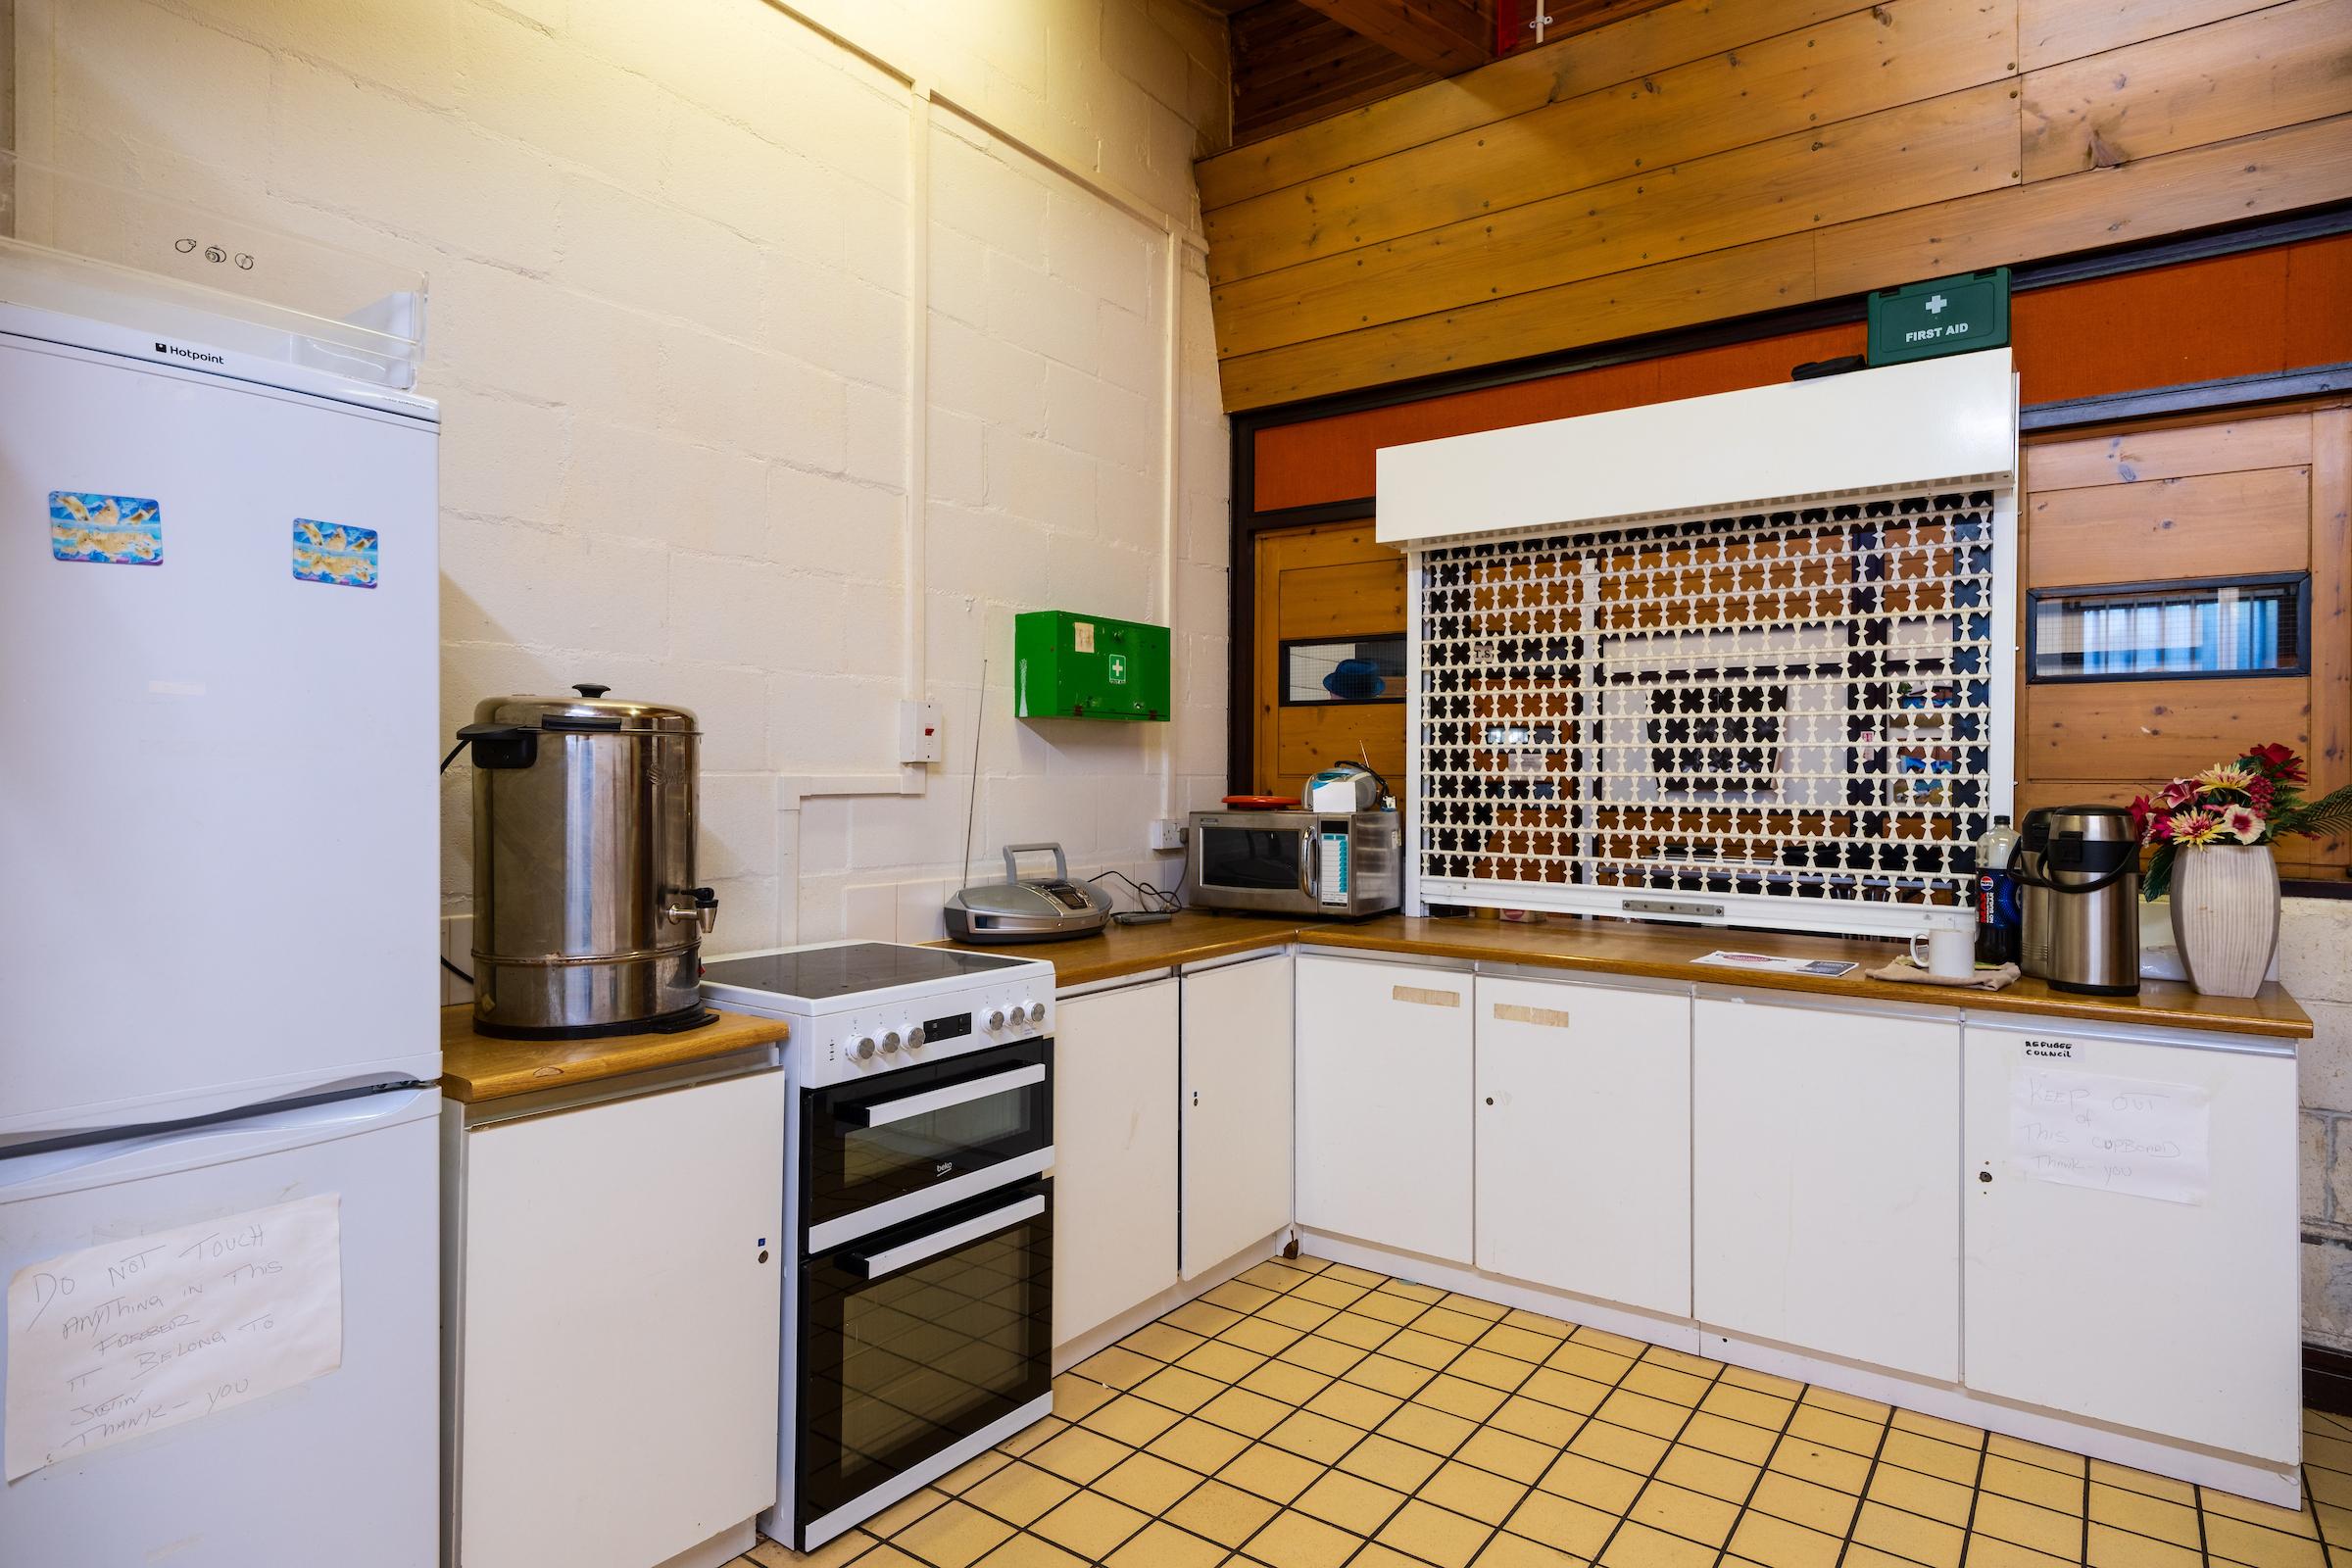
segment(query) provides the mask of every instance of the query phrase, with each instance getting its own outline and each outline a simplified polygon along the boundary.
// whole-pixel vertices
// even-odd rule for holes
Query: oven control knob
[[[906,1047],[911,1052],[925,1043],[926,1037],[924,1029],[919,1026],[912,1026],[906,1031]]]
[[[889,1031],[882,1037],[880,1048],[884,1054],[895,1054],[900,1050],[902,1036],[896,1031]]]
[[[1004,1027],[1006,1020],[1005,1012],[1001,1008],[991,1011],[988,1018],[987,1027],[991,1030],[999,1030]]]
[[[1032,1003],[1028,1009],[1027,1015],[1030,1022],[1034,1024],[1042,1024],[1045,1018],[1047,1009],[1043,1003]]]
[[[858,1040],[855,1048],[855,1053],[858,1060],[869,1060],[875,1055],[876,1042],[872,1037],[868,1036]]]

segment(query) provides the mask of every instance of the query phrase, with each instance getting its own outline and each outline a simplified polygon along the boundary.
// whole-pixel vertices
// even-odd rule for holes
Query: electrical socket
[[[1182,851],[1187,845],[1188,824],[1180,819],[1162,818],[1153,820],[1151,826],[1150,846],[1152,851]]]

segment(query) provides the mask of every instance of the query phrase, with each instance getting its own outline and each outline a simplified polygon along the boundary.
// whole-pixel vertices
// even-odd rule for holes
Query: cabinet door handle
[[[1495,1003],[1492,1013],[1497,1021],[1514,1022],[1540,1026],[1566,1029],[1572,1025],[1571,1014],[1565,1010],[1518,1004]]]
[[[1392,997],[1395,1002],[1424,1005],[1452,1007],[1460,1005],[1460,996],[1456,993],[1440,989],[1409,986],[1400,984],[1392,986]]]

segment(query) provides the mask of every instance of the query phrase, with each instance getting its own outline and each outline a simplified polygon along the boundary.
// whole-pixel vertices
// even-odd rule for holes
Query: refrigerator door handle
[[[30,1197],[60,1182],[86,1187],[94,1176],[110,1181],[133,1180],[196,1166],[277,1152],[329,1139],[348,1136],[413,1118],[420,1101],[436,1102],[423,1114],[437,1112],[438,1089],[430,1087],[361,1096],[274,1111],[266,1110],[232,1119],[0,1159],[0,1195],[12,1199]]]

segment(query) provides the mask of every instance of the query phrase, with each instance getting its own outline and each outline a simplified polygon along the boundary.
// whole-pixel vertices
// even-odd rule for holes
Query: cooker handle
[[[840,1258],[841,1266],[855,1277],[869,1282],[944,1253],[1045,1212],[1046,1200],[1042,1194],[1032,1194],[1024,1199],[906,1244],[874,1252],[844,1252]]]
[[[1045,1082],[1046,1068],[1040,1063],[1030,1063],[960,1083],[861,1104],[845,1105],[835,1112],[835,1119],[848,1127],[870,1129]]]

